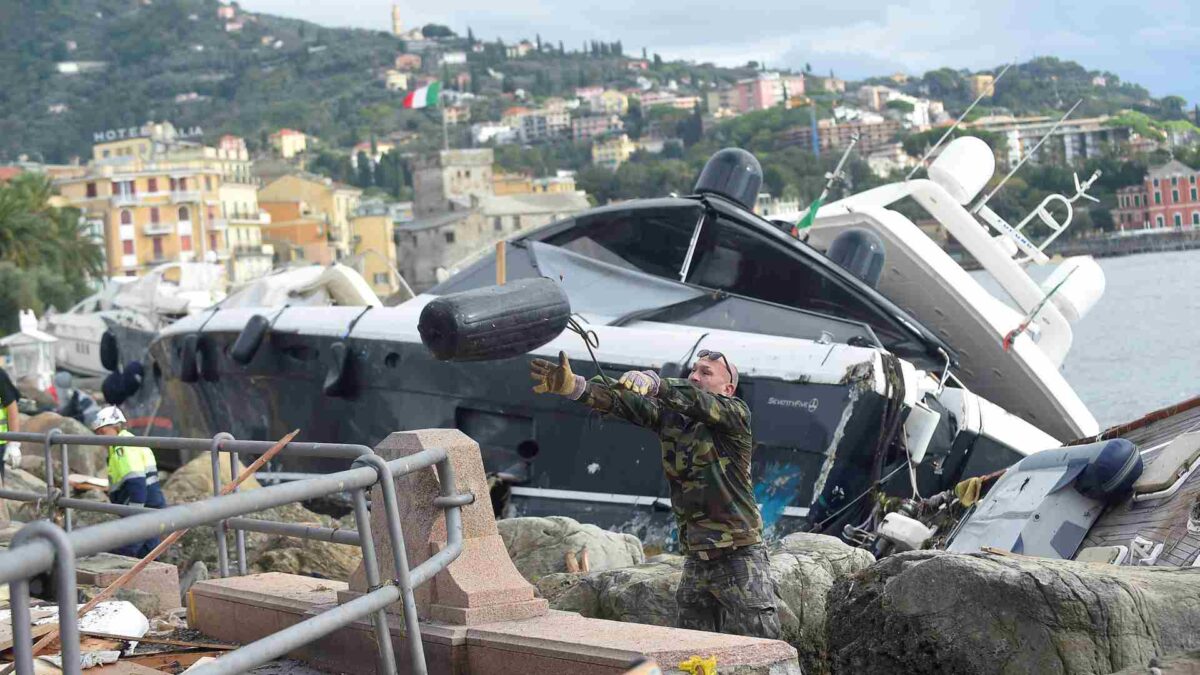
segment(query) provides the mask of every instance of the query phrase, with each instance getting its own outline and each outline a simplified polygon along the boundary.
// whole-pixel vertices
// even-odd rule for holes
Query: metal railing
[[[361,547],[368,591],[360,597],[241,647],[196,670],[198,675],[237,674],[271,661],[367,616],[373,617],[381,672],[396,674],[397,670],[385,608],[401,601],[413,673],[427,673],[413,589],[429,581],[461,554],[463,531],[460,508],[475,501],[474,494],[457,494],[453,467],[445,449],[433,448],[387,462],[364,445],[291,442],[279,454],[297,457],[328,457],[353,459],[352,468],[339,472],[221,496],[220,451],[229,452],[231,475],[236,475],[240,455],[264,455],[274,442],[238,440],[225,432],[210,438],[138,437],[124,441],[151,448],[211,452],[215,496],[198,502],[152,509],[69,498],[68,444],[107,447],[114,437],[67,435],[54,428],[44,434],[12,432],[0,433],[0,440],[43,444],[47,493],[0,489],[0,498],[49,504],[63,510],[65,530],[44,519],[28,524],[15,535],[8,551],[0,552],[0,583],[10,583],[14,659],[17,675],[33,674],[29,580],[53,567],[56,580],[64,673],[75,675],[81,672],[76,604],[76,556],[87,556],[182,529],[211,524],[216,531],[219,575],[230,574],[226,530],[233,529],[239,574],[246,574],[245,530]],[[393,479],[433,466],[442,486],[434,504],[445,511],[448,544],[437,553],[410,571]],[[243,518],[246,514],[342,492],[350,492],[358,531]],[[382,582],[372,534],[366,490],[379,484],[397,578]],[[117,514],[124,518],[74,530],[72,526],[72,509]],[[62,487],[55,488],[52,455],[53,445],[62,446]]]

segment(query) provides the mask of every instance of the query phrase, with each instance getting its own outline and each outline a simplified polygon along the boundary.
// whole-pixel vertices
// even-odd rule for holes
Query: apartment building
[[[239,157],[229,155],[222,149],[202,146],[188,141],[169,123],[155,123],[129,129],[115,140],[95,143],[92,160],[77,173],[54,180],[65,202],[80,209],[96,231],[103,235],[108,276],[136,277],[159,263],[196,261],[227,262],[231,259],[227,236],[228,222],[224,217],[220,195],[224,180],[241,174]]]

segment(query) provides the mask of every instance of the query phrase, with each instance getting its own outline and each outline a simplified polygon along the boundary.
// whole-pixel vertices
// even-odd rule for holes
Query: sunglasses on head
[[[720,360],[725,364],[731,380],[733,379],[733,371],[727,359],[721,352],[713,351],[705,349],[697,352],[697,357],[701,359]]]

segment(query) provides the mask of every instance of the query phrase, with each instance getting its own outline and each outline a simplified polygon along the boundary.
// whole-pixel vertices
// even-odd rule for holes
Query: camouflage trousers
[[[680,628],[775,639],[781,636],[781,628],[776,609],[776,586],[770,575],[770,567],[766,549],[761,543],[731,550],[712,560],[704,560],[694,553],[687,554],[683,574],[676,596],[678,611],[678,624]]]

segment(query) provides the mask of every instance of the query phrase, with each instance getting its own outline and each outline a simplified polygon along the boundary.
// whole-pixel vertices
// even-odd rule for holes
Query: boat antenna
[[[1082,103],[1084,99],[1079,99],[1051,128],[1037,143],[1029,152],[1025,153],[1021,159],[995,187],[972,209],[972,213],[978,213],[987,203],[1015,174],[1038,150]]]
[[[910,180],[917,171],[924,166],[929,157],[933,154],[960,125],[966,117],[981,100],[993,93],[996,84],[1014,64],[1010,63],[1005,66],[993,80],[964,111],[954,123],[941,137],[934,146],[928,149],[921,159],[910,171],[905,177],[905,181]]]
[[[860,134],[853,134],[846,148],[832,172],[826,174],[827,180],[822,192],[811,204],[804,218],[792,228],[792,237],[799,237],[799,233],[812,225],[815,220],[816,212],[824,202],[832,188],[838,181],[844,178],[844,166],[860,138]]]

